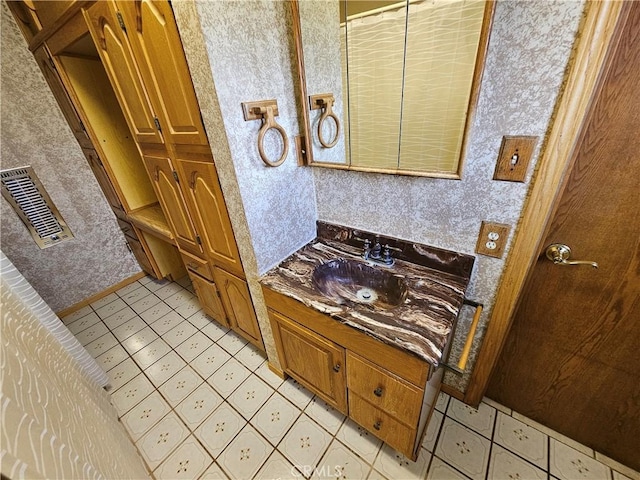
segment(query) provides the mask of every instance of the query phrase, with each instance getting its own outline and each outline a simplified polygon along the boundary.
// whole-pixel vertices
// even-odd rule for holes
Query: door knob
[[[594,268],[598,268],[598,263],[591,261],[583,261],[579,260],[573,261],[569,261],[571,254],[571,250],[569,246],[563,244],[555,243],[548,246],[545,253],[547,258],[557,265],[589,265]]]

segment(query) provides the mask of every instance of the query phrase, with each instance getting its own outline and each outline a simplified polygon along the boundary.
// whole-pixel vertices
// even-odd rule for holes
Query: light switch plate
[[[483,221],[481,225],[479,236],[475,251],[479,254],[500,258],[502,257],[508,238],[510,230],[510,225]]]
[[[532,157],[538,138],[534,136],[504,136],[493,177],[494,180],[501,180],[519,182],[524,182],[528,167]]]

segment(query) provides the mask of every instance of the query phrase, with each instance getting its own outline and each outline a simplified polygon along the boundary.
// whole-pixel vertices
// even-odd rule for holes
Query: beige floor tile
[[[208,325],[202,328],[202,332],[214,341],[217,341],[225,335],[229,330],[229,329],[221,325],[214,320],[211,320]]]
[[[223,400],[208,384],[203,383],[184,399],[175,409],[176,412],[187,426],[193,431],[220,405],[222,404]]]
[[[494,408],[498,411],[500,411],[508,415],[512,415],[512,410],[497,402],[487,397],[484,397],[482,401],[484,403]]]
[[[149,290],[141,286],[140,288],[134,289],[128,292],[122,294],[118,293],[121,299],[125,301],[129,305],[134,303],[151,294]]]
[[[139,300],[129,305],[139,315],[147,310],[160,303],[161,301],[156,295],[150,294]]]
[[[177,307],[175,311],[184,318],[187,319],[193,315],[201,310],[201,306],[199,301],[197,297],[192,295],[189,299]]]
[[[443,392],[440,392],[437,399],[435,407],[439,412],[445,413],[446,411],[451,397],[447,394]]]
[[[308,478],[313,472],[313,468],[325,452],[331,441],[332,437],[323,429],[306,415],[302,414],[297,420],[278,446],[278,450],[294,464]]]
[[[155,322],[159,319],[174,311],[168,306],[163,302],[155,305],[151,308],[141,313],[140,316],[146,323],[150,325]]]
[[[122,421],[135,442],[142,437],[149,429],[155,425],[166,415],[170,412],[171,408],[158,392],[154,391],[126,414],[122,417]]]
[[[257,472],[274,450],[274,447],[266,440],[250,425],[246,425],[243,429],[225,449],[217,459],[217,463],[223,468],[230,478],[241,480],[253,478]]]
[[[89,354],[94,358],[96,358],[103,353],[110,349],[119,344],[118,340],[115,337],[112,333],[107,333],[86,345],[85,347]]]
[[[186,366],[186,362],[176,353],[174,351],[170,351],[164,356],[145,369],[145,373],[157,389],[158,388]]]
[[[164,336],[166,333],[184,322],[183,318],[173,310],[169,310],[169,312],[149,323],[150,327],[159,335]]]
[[[84,316],[94,312],[93,308],[89,305],[87,305],[66,316],[61,319],[64,324],[67,325],[83,317]]]
[[[142,282],[141,284],[138,280],[116,291],[115,293],[122,298],[128,294],[142,287]]]
[[[204,379],[208,379],[211,375],[232,357],[219,346],[214,344],[190,362],[190,366],[196,370]]]
[[[295,406],[282,397],[279,393],[275,393],[265,403],[251,421],[252,425],[275,446],[279,443],[289,429],[300,415],[301,411]]]
[[[373,465],[383,442],[362,427],[351,420],[347,419],[337,433],[336,438],[346,445],[368,463]]]
[[[468,478],[440,459],[434,456],[431,463],[426,479],[429,480],[467,480]],[[507,477],[501,480],[516,480]],[[525,477],[519,480],[526,480]]]
[[[548,463],[548,437],[541,432],[499,411],[494,438],[494,442],[517,454],[540,468],[546,470]]]
[[[311,417],[332,435],[336,434],[347,416],[345,416],[323,400],[316,396],[310,401],[305,410],[305,413]]]
[[[231,358],[210,377],[206,381],[221,395],[225,398],[228,396],[252,373],[239,362],[233,358]]]
[[[164,300],[165,299],[177,293],[184,291],[184,288],[178,284],[174,282],[168,282],[157,289],[153,290],[149,287],[150,290],[154,291],[155,295]]]
[[[487,479],[491,480],[518,479],[547,480],[547,473],[521,458],[498,445],[494,444],[492,448],[491,457]]]
[[[111,382],[111,388],[110,392],[113,393],[132,379],[141,373],[142,373],[140,369],[137,365],[131,358],[128,358],[107,372]]]
[[[113,347],[106,352],[98,356],[96,360],[103,370],[107,371],[113,368],[129,357],[128,353],[126,351],[122,346],[118,344]]]
[[[130,320],[138,316],[131,308],[127,306],[121,310],[107,317],[103,320],[105,324],[110,330],[114,330],[121,325]]]
[[[254,372],[275,389],[278,389],[285,380],[270,370],[267,361],[264,361]]]
[[[202,353],[208,348],[214,345],[213,341],[201,332],[197,332],[185,341],[175,348],[176,351],[185,361],[190,362]]]
[[[301,473],[280,453],[276,449],[263,465],[258,473],[255,475],[254,480],[263,480],[286,479],[301,478]]]
[[[313,468],[312,479],[334,479],[338,478],[355,479],[365,479],[372,467],[352,452],[345,446],[337,440],[334,439],[329,446],[321,461]]]
[[[138,351],[145,347],[159,337],[150,327],[146,326],[146,327],[132,335],[122,342],[122,346],[126,349],[128,353],[132,355]]]
[[[177,347],[188,339],[198,331],[194,326],[187,321],[183,319],[178,325],[174,327],[170,330],[162,335],[163,340],[173,347],[173,349]]]
[[[496,414],[496,410],[487,404],[481,403],[477,409],[465,404],[454,398],[451,398],[447,410],[446,415],[454,419],[478,433],[479,433],[487,438],[491,439],[495,422]]]
[[[190,367],[186,366],[162,385],[158,389],[173,408],[182,401],[199,386],[205,381]]]
[[[552,438],[550,442],[550,448],[549,473],[562,480],[573,480],[577,479],[594,480],[598,480],[611,478],[611,472],[609,467],[573,448]]]
[[[131,336],[143,329],[147,327],[146,323],[141,319],[137,315],[129,320],[121,324],[112,330],[112,332],[120,342],[122,342]]]
[[[434,453],[440,458],[474,480],[483,480],[487,469],[491,442],[479,434],[456,422],[450,418],[445,417],[439,439]]]
[[[93,309],[96,310],[120,298],[118,296],[116,293],[111,293],[90,304]]]
[[[88,314],[71,323],[67,324],[67,327],[72,334],[76,335],[86,329],[101,321],[100,317],[94,312]]]
[[[154,472],[154,474],[157,480],[189,480],[199,478],[212,463],[213,459],[193,436],[189,436],[167,459],[166,458]]]
[[[153,469],[157,468],[190,434],[188,429],[180,420],[174,412],[169,412],[163,419],[154,426],[136,442],[140,452],[147,463]]]
[[[187,316],[187,320],[194,325],[197,329],[202,329],[212,322],[216,322],[206,315],[203,310],[199,310],[188,317]]]
[[[254,374],[250,374],[247,378],[228,398],[229,403],[233,405],[236,410],[248,420],[264,405],[267,400],[274,392],[272,388]]]
[[[228,480],[227,476],[224,472],[217,464],[218,463],[213,463],[199,479],[200,480]],[[273,480],[277,477],[275,477],[269,480]],[[284,476],[283,479],[284,480]]]
[[[228,403],[222,402],[220,406],[195,430],[195,435],[202,443],[211,455],[216,458],[241,430],[247,423]]]
[[[228,331],[221,339],[217,340],[217,344],[227,351],[229,354],[234,355],[240,351],[248,342],[233,331]]]
[[[282,395],[301,409],[304,410],[313,397],[313,394],[296,381],[291,378],[289,378],[281,384],[278,390]]]
[[[430,452],[433,452],[435,448],[437,437],[440,431],[444,416],[440,411],[434,410],[430,420],[422,443],[422,447],[426,449]]]
[[[193,300],[196,297],[188,291],[184,289],[183,290],[174,294],[169,297],[164,299],[164,302],[174,309],[177,309],[186,303]]]
[[[123,415],[154,391],[154,387],[144,374],[139,374],[119,389],[112,394],[112,402],[121,417]]]
[[[595,453],[595,458],[602,463],[610,467],[614,472],[614,478],[616,472],[634,480],[640,480],[640,472],[634,470],[598,452]]]
[[[144,369],[148,367],[168,353],[172,349],[160,337],[150,344],[134,354],[132,357],[141,368]]]
[[[83,346],[88,344],[110,332],[102,321],[100,321],[82,331],[75,335],[76,338]]]
[[[421,479],[425,477],[431,457],[431,453],[421,448],[416,463],[408,459],[403,455],[385,444],[382,448],[373,466],[377,470],[390,479]]]
[[[106,318],[123,309],[127,307],[127,305],[121,298],[115,297],[117,298],[113,301],[96,309],[96,313],[102,318]]]
[[[253,345],[248,342],[235,356],[235,358],[251,371],[255,371],[266,359],[266,355]]]

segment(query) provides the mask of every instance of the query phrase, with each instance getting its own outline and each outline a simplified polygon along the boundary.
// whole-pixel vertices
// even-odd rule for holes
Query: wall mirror
[[[454,178],[460,178],[468,131],[477,102],[495,2],[485,0],[292,0],[292,6],[305,129],[304,163],[310,165],[372,172]]]

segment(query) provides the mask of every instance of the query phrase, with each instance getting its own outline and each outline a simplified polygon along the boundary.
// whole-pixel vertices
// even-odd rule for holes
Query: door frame
[[[535,171],[524,207],[498,287],[487,330],[468,385],[464,395],[464,403],[476,406],[482,401],[491,375],[496,365],[510,329],[521,297],[525,290],[527,281],[540,254],[551,221],[555,213],[575,161],[575,148],[579,142],[595,96],[601,83],[601,73],[606,70],[609,58],[607,54],[610,45],[614,43],[620,28],[616,28],[623,16],[628,15],[628,6],[625,2],[611,1],[598,2],[588,1],[586,5],[586,14],[582,19],[578,42],[570,60],[570,65],[561,96],[555,110],[553,124],[546,139],[542,154]]]

